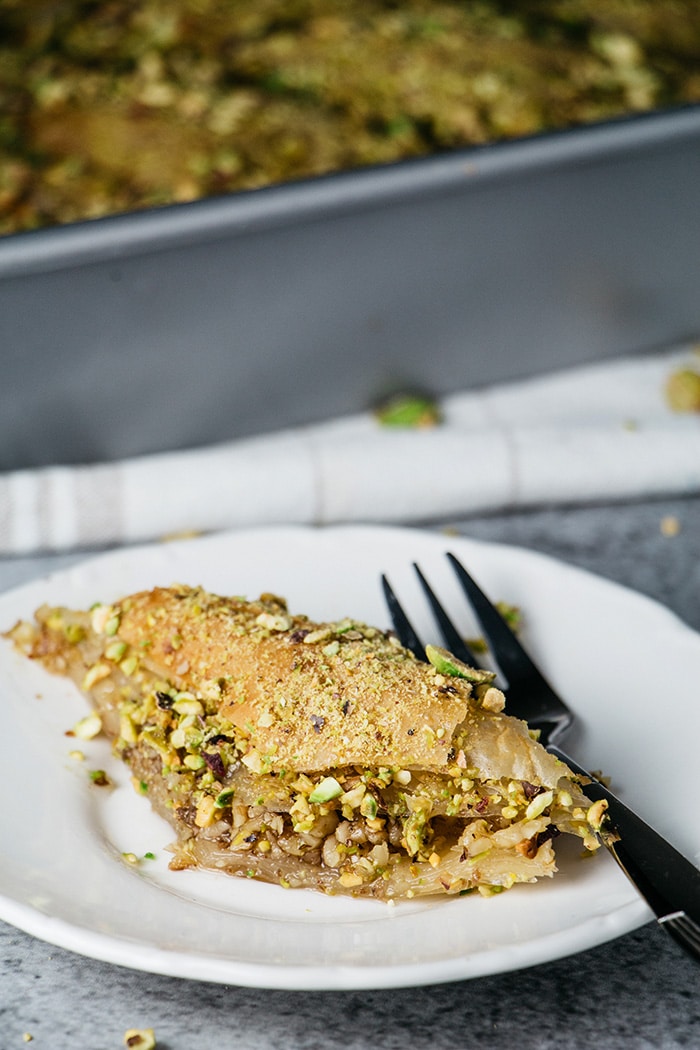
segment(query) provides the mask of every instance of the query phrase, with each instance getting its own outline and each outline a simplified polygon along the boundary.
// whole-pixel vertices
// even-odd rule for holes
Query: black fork
[[[589,781],[584,790],[593,803],[602,799],[608,804],[607,815],[600,838],[620,867],[656,915],[657,920],[692,957],[700,962],[700,871],[669,843],[623,803],[602,783],[585,770],[559,747],[559,742],[573,722],[573,713],[544,677],[497,609],[454,555],[446,554],[481,627],[492,655],[506,684],[509,714],[523,719],[540,733],[540,741],[575,772]],[[437,622],[446,647],[459,659],[475,668],[480,664],[463,639],[418,566],[413,565]],[[385,576],[382,583],[392,622],[400,641],[419,659],[426,660],[425,649]]]

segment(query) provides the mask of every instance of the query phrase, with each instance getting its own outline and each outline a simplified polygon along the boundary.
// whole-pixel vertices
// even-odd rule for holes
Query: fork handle
[[[697,934],[687,938],[671,923],[665,928],[700,962],[700,870],[628,807],[603,784],[557,747],[550,745],[547,749],[578,774],[591,780],[585,787],[586,794],[593,802],[603,799],[608,803],[608,817],[610,823],[619,836],[619,841],[603,841],[620,867],[647,902],[661,924],[665,924],[682,913],[697,927]]]

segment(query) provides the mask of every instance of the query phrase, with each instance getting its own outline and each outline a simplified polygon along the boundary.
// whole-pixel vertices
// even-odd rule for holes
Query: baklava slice
[[[554,840],[562,831],[580,837],[587,850],[597,849],[602,805],[591,805],[573,773],[534,740],[525,723],[504,713],[504,696],[492,683],[492,676],[441,656],[434,664],[420,662],[390,634],[350,618],[320,624],[289,612],[284,600],[268,593],[253,601],[217,596],[200,588],[178,585],[140,593],[84,611],[42,607],[33,624],[19,623],[10,633],[18,646],[52,672],[70,676],[90,700],[117,754],[130,766],[135,784],[176,831],[171,867],[209,869],[294,887],[391,899],[479,890],[487,895],[555,872]]]

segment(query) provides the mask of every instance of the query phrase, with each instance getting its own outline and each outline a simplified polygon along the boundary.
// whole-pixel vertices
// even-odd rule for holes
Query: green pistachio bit
[[[519,607],[504,601],[498,601],[495,603],[497,609],[512,631],[517,632],[521,626],[522,618],[522,613]]]
[[[138,660],[136,656],[132,655],[122,660],[119,666],[123,673],[128,677],[130,677],[138,667]]]
[[[427,645],[425,650],[427,658],[439,673],[454,677],[458,677],[474,683],[492,682],[496,676],[494,672],[470,667],[455,657],[447,650],[437,646]]]
[[[421,395],[406,394],[394,396],[377,407],[376,414],[378,420],[382,426],[405,428],[423,428],[435,426],[441,422],[441,417],[439,409],[435,401],[431,398]]]
[[[141,741],[149,746],[159,753],[162,759],[167,761],[171,756],[171,750],[166,741],[163,729],[154,726],[143,729],[140,735]]]
[[[554,794],[552,790],[548,790],[540,793],[531,800],[526,810],[525,815],[527,820],[531,820],[535,819],[542,814],[547,807],[551,806],[553,802]]]
[[[226,788],[219,793],[214,802],[215,808],[225,808],[234,796],[235,790],[234,788]]]
[[[73,623],[65,626],[65,634],[67,641],[71,644],[76,644],[84,639],[85,635],[85,631],[81,625]]]
[[[135,724],[127,712],[120,713],[120,738],[127,744],[135,744],[138,738],[137,730]]]
[[[90,740],[97,736],[102,730],[102,721],[100,717],[97,713],[92,713],[80,719],[73,728],[73,735],[82,740]]]
[[[175,711],[179,714],[186,715],[202,715],[204,711],[203,705],[197,699],[183,694],[182,698],[176,699],[172,706]]]
[[[205,759],[200,756],[201,755],[187,754],[183,760],[185,765],[192,770],[197,770],[203,768],[206,764]]]
[[[353,620],[347,618],[335,624],[335,632],[337,635],[341,635],[354,628],[355,624]]]
[[[89,772],[90,781],[98,786],[110,786],[110,781],[104,770],[93,770]]]
[[[109,619],[107,621],[104,629],[104,633],[109,636],[113,636],[117,631],[119,627],[120,619],[118,615],[114,615]]]
[[[700,373],[690,368],[684,368],[676,371],[669,376],[666,386],[666,396],[669,407],[676,412],[700,412]]]
[[[169,740],[172,747],[177,748],[184,747],[186,744],[186,737],[185,730],[179,727],[178,727],[171,732]]]
[[[151,860],[156,860],[155,855],[153,852],[149,851],[144,854],[144,859]]]
[[[333,777],[326,777],[321,781],[309,795],[309,802],[317,804],[324,803],[338,797],[343,793],[343,789],[337,780]]]
[[[426,812],[420,808],[417,812],[411,813],[404,823],[404,833],[407,849],[411,856],[415,856],[420,850],[423,844],[424,839],[427,826],[427,817]]]
[[[126,643],[122,641],[116,641],[111,643],[105,648],[104,655],[107,659],[117,662],[123,658],[127,649]]]
[[[378,806],[376,801],[371,794],[365,794],[360,804],[360,813],[368,819],[372,819],[376,818]]]

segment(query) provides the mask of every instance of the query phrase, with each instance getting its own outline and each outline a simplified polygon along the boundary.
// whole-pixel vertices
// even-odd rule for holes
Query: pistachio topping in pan
[[[700,8],[677,0],[546,0],[523,4],[445,0],[349,0],[332,5],[325,0],[186,0],[171,6],[156,0],[73,0],[61,3],[6,3],[0,6],[0,76],[4,100],[0,142],[0,234],[212,196],[516,138],[700,101],[697,61],[700,45]],[[404,406],[399,419],[417,418]]]

